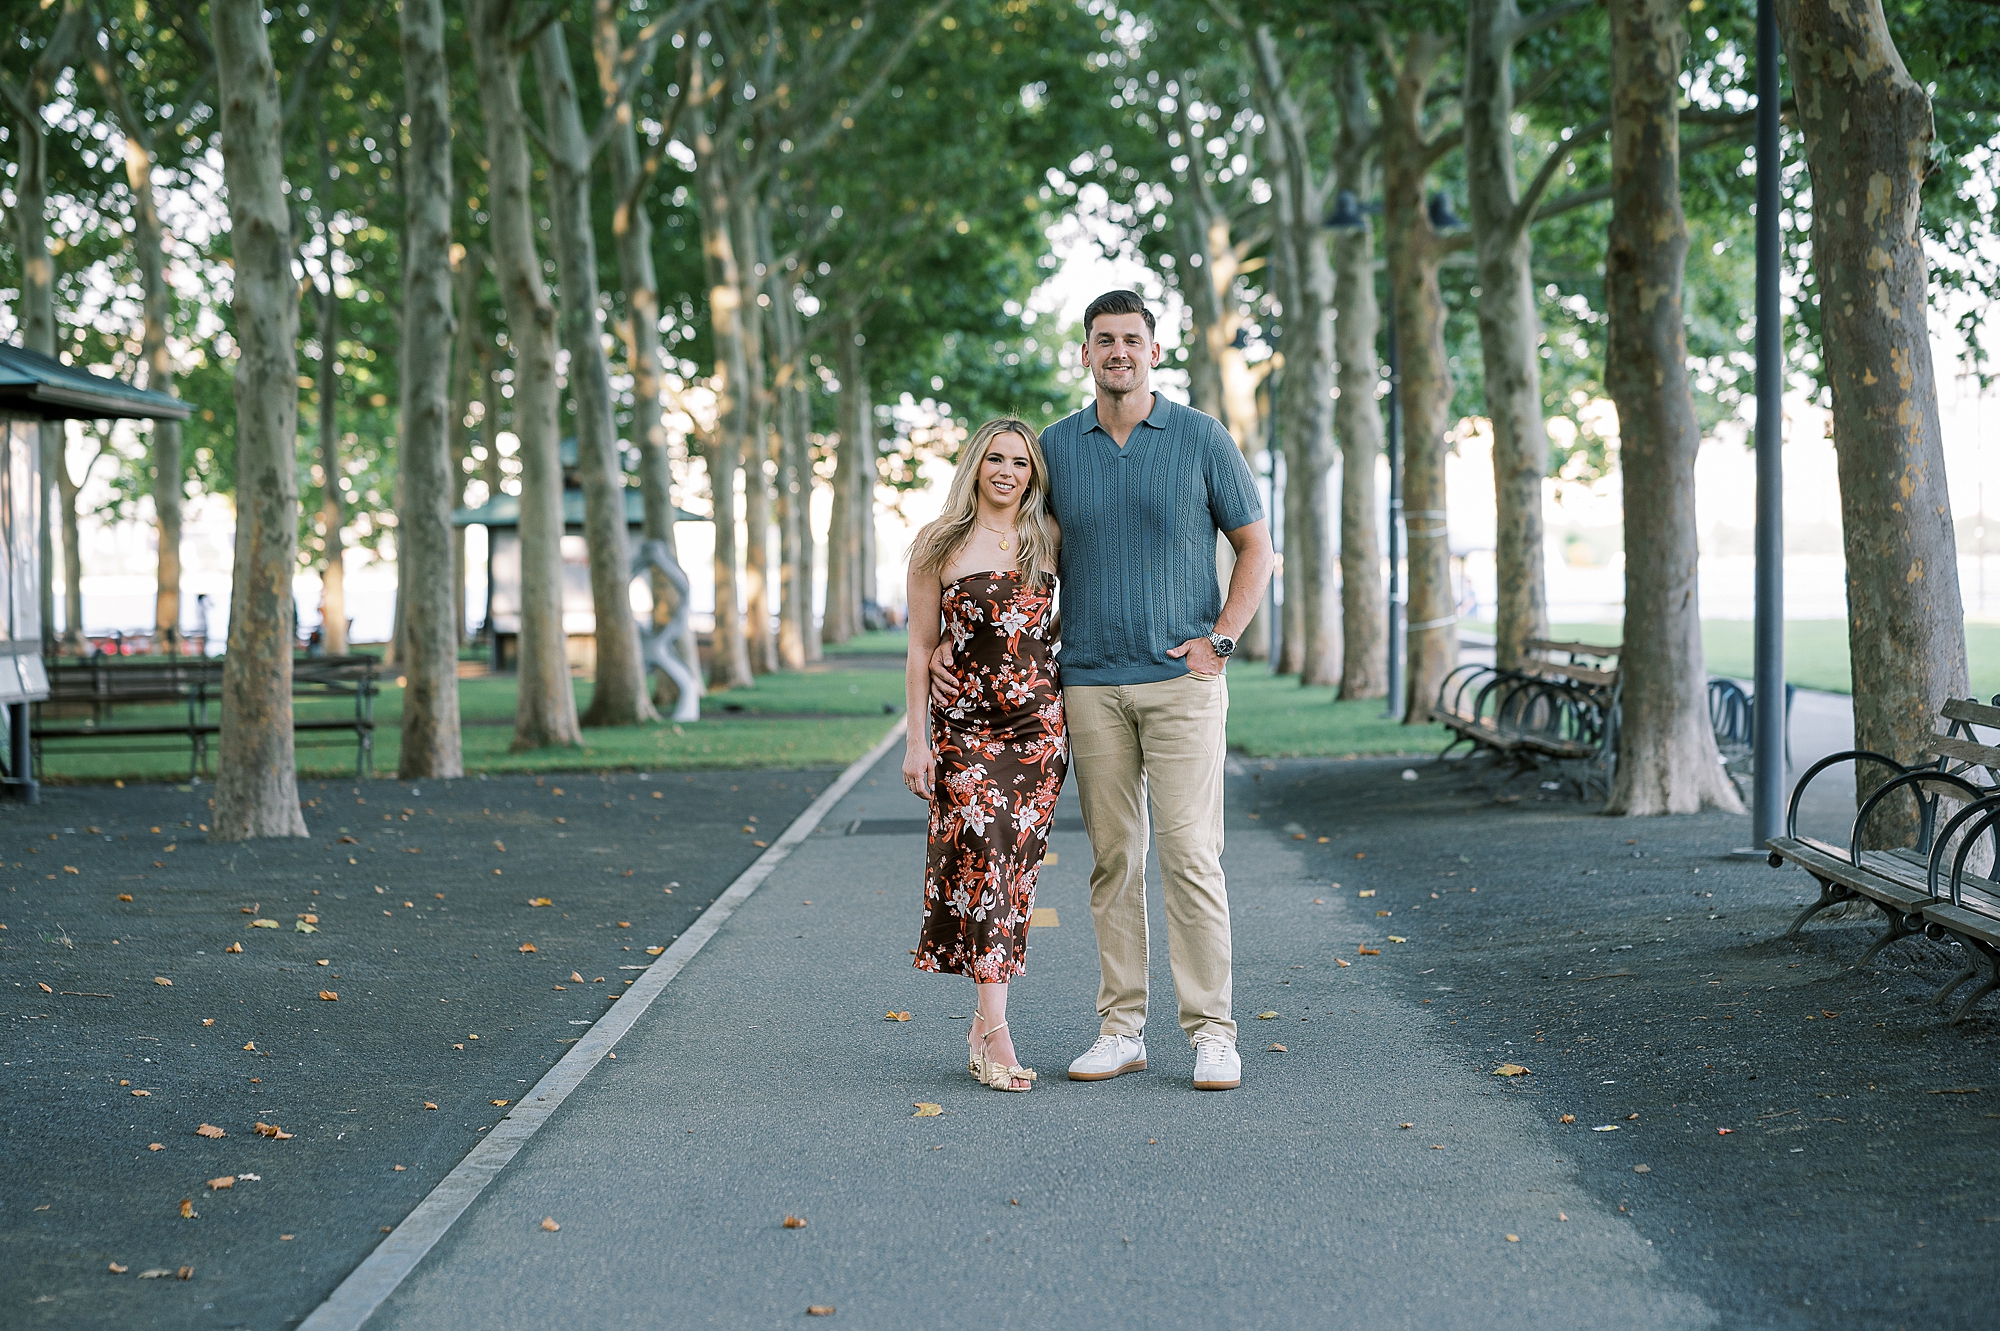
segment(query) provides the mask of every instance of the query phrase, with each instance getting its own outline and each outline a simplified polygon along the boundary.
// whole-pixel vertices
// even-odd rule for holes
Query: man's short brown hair
[[[1130,290],[1120,289],[1105,293],[1094,299],[1086,309],[1084,315],[1086,343],[1091,335],[1095,319],[1102,315],[1116,315],[1137,314],[1143,317],[1150,338],[1156,334],[1156,319],[1139,294]]]

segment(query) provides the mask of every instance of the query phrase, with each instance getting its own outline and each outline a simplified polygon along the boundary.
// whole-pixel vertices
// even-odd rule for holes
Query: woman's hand
[[[928,745],[912,742],[907,745],[902,772],[904,783],[911,792],[928,803],[934,798],[933,781],[934,757]]]

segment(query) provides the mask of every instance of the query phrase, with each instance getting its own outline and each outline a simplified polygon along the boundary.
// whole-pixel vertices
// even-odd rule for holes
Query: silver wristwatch
[[[1212,631],[1207,640],[1218,657],[1227,658],[1232,654],[1236,646],[1236,639]]]

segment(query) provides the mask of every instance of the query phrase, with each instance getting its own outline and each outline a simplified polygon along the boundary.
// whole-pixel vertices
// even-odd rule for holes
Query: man
[[[1145,1068],[1148,960],[1144,875],[1150,820],[1163,874],[1169,953],[1182,1027],[1196,1050],[1195,1089],[1225,1091],[1241,1084],[1232,1007],[1230,921],[1222,866],[1227,658],[1264,594],[1274,557],[1255,479],[1228,432],[1213,418],[1152,392],[1149,372],[1161,360],[1154,315],[1135,292],[1115,290],[1097,298],[1085,311],[1082,360],[1095,381],[1096,401],[1050,427],[1043,436],[1053,512],[1061,528],[1062,649],[1060,667],[1074,773],[1094,856],[1090,899],[1101,958],[1100,1037],[1069,1069],[1074,1081],[1104,1080]],[[1225,602],[1218,585],[1215,547],[1220,530],[1237,555]],[[941,665],[932,674],[941,697],[957,691]]]

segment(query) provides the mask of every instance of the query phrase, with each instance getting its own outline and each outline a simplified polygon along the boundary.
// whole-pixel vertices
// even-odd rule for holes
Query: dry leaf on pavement
[[[1520,1242],[1519,1235],[1512,1233],[1505,1234],[1506,1242],[1512,1243],[1516,1243]]]
[[[891,1010],[885,1014],[885,1020],[893,1022],[907,1022],[911,1020],[911,1014],[906,1011],[899,1011]]]
[[[1380,955],[1380,950],[1375,948],[1370,948],[1364,945],[1358,946],[1358,954],[1367,956]]]
[[[165,1149],[164,1144],[156,1142],[148,1145],[148,1151],[160,1151]]]
[[[559,1231],[560,1227],[558,1223],[554,1221],[552,1217],[545,1217],[540,1226],[541,1229],[547,1232],[555,1232]]]
[[[255,1051],[256,1047],[254,1041],[252,1041],[243,1046],[243,1050],[248,1051]]]
[[[1506,1077],[1512,1077],[1530,1074],[1530,1070],[1525,1066],[1510,1062],[1502,1064],[1495,1068],[1492,1075]]]
[[[940,1104],[925,1102],[915,1102],[915,1112],[912,1117],[927,1117],[940,1116],[943,1112]]]
[[[1641,1164],[1633,1166],[1633,1172],[1640,1174],[1650,1173],[1650,1166],[1645,1164]]]
[[[51,986],[43,982],[37,982],[37,986],[45,993],[53,994],[54,992]]]
[[[295,1135],[284,1131],[276,1123],[268,1124],[258,1120],[254,1125],[254,1131],[259,1135],[278,1140],[285,1140],[290,1139]]]
[[[119,1264],[111,1261],[108,1265],[109,1272],[113,1274],[123,1274],[130,1270],[128,1266]]]
[[[1280,1014],[1275,1011],[1265,1011],[1257,1014],[1259,1020],[1276,1019]]]
[[[172,987],[173,983],[169,978],[161,976],[156,976],[153,981],[156,985],[166,987]]]
[[[295,922],[294,928],[297,933],[309,934],[318,932],[317,926],[304,919],[300,919]]]
[[[241,954],[244,950],[239,942],[233,942],[223,950],[230,954]]]
[[[226,1132],[218,1126],[204,1122],[195,1129],[195,1134],[209,1139],[219,1139],[226,1136]]]
[[[1592,1129],[1593,1132],[1604,1133],[1620,1131],[1619,1125],[1611,1124],[1613,1125],[1602,1125]]]
[[[1273,1043],[1269,1046],[1267,1051],[1276,1052],[1289,1052],[1287,1046],[1281,1043]]]
[[[172,1277],[175,1273],[171,1268],[154,1268],[140,1272],[136,1278],[144,1280]]]
[[[802,1217],[787,1214],[783,1221],[783,1227],[790,1229],[797,1229],[806,1227],[807,1221]]]
[[[1351,967],[1351,963],[1343,959],[1335,958],[1337,967],[1346,968]]]
[[[496,1099],[489,1102],[496,1107],[505,1107],[511,1102],[506,1099]]]
[[[829,1316],[835,1314],[836,1310],[835,1305],[816,1305],[808,1305],[807,1314],[815,1316]]]
[[[213,1191],[232,1189],[236,1180],[233,1175],[227,1175],[208,1180],[206,1186]]]
[[[1731,1135],[1734,1131],[1733,1129],[1725,1128],[1717,1128],[1717,1136],[1722,1136]]]
[[[319,991],[318,996],[322,1001],[337,1001],[339,996],[336,991],[324,989]]]
[[[120,893],[117,898],[120,902],[130,902],[134,899],[132,895],[128,893]]]
[[[531,898],[527,903],[532,907],[550,907],[553,903],[551,898],[545,896],[541,897]]]
[[[422,1103],[425,1110],[438,1110],[438,1105],[433,1102],[426,1101]]]
[[[279,928],[279,923],[273,919],[264,919],[260,918],[251,921],[247,927],[270,929],[275,929]]]
[[[184,1198],[179,1203],[179,1213],[182,1218],[197,1218],[198,1213],[193,1208],[192,1200]]]
[[[1376,893],[1375,889],[1358,890],[1358,897],[1363,899],[1375,897]]]
[[[524,943],[517,949],[520,953],[527,954],[535,953],[539,950],[533,943]]]
[[[583,977],[576,971],[572,971],[570,980],[575,983],[584,983]]]
[[[137,1097],[150,1097],[151,1091],[140,1089],[135,1089],[131,1091],[131,1095]]]
[[[1390,935],[1388,941],[1399,944],[1408,942],[1407,938],[1398,936]]]
[[[1560,1116],[1560,1122],[1563,1124],[1574,1124],[1576,1121],[1575,1115],[1566,1113]]]
[[[177,1278],[184,1281],[192,1279],[194,1271],[193,1266],[181,1266],[176,1273]]]
[[[644,950],[648,955],[655,956],[661,955],[666,949],[662,946],[649,946]]]

